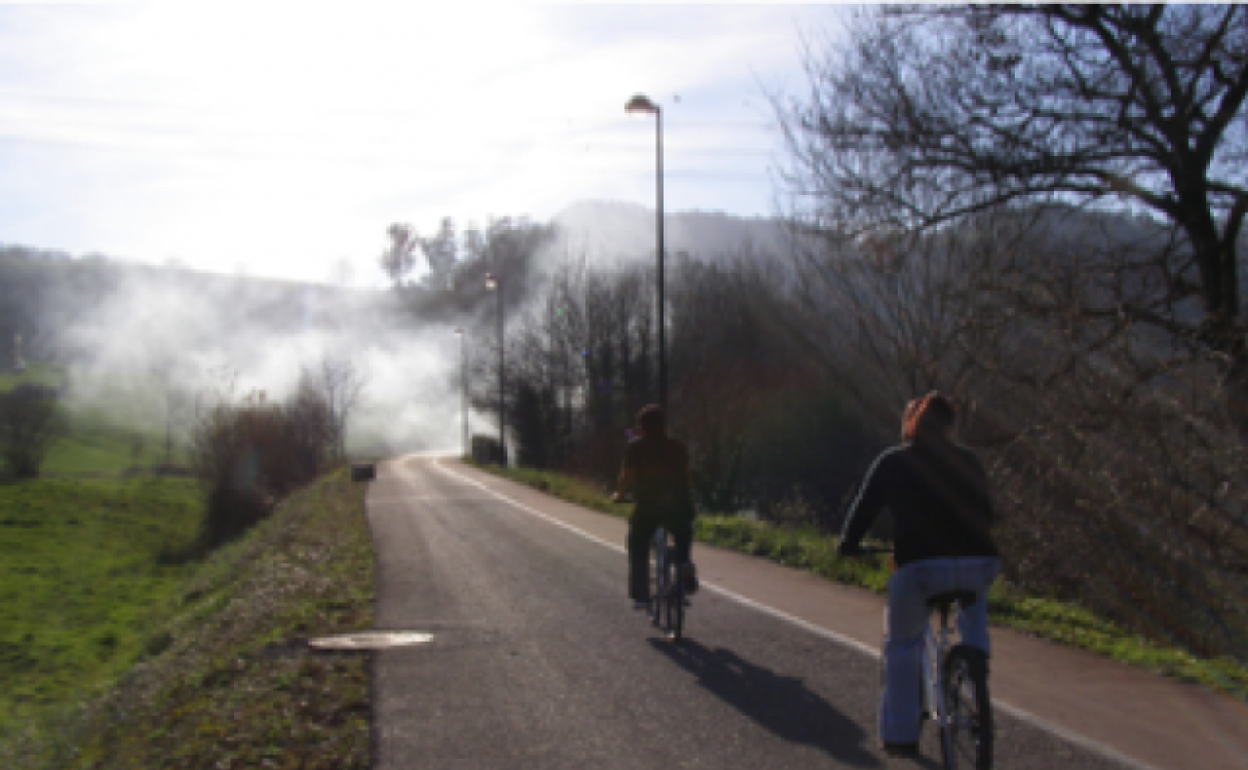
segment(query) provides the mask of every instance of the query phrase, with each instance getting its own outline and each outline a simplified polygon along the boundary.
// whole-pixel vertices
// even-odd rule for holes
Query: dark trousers
[[[649,561],[651,549],[651,542],[658,527],[663,526],[671,533],[675,544],[675,559],[677,563],[689,562],[692,539],[692,520],[684,518],[669,520],[657,515],[634,511],[630,517],[627,544],[629,564],[629,590],[630,598],[635,601],[648,601],[650,596]]]

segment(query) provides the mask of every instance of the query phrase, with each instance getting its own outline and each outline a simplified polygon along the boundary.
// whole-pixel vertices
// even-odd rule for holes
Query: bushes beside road
[[[275,500],[315,478],[339,459],[334,453],[339,443],[340,428],[327,393],[316,387],[306,373],[295,393],[285,404],[266,403],[261,394],[254,394],[238,403],[218,403],[195,427],[192,434],[192,467],[207,488],[208,502],[200,546],[211,549],[236,538],[267,515]]]

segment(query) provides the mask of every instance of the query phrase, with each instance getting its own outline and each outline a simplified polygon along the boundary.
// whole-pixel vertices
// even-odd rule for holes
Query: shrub
[[[35,385],[23,384],[6,393],[0,393],[0,455],[7,474],[17,478],[30,478],[37,477],[47,452],[61,425],[58,395],[56,389]]]
[[[767,520],[783,527],[794,528],[818,526],[819,520],[816,509],[803,496],[800,488],[795,486],[787,498],[771,503],[765,507]]]
[[[328,399],[305,374],[292,398],[283,408],[285,457],[286,464],[281,473],[283,491],[317,477],[330,465],[334,448],[340,446],[340,424],[335,415]]]
[[[337,436],[328,401],[305,379],[286,405],[269,405],[253,397],[240,404],[221,404],[210,411],[192,433],[192,460],[195,471],[208,487],[209,501],[201,537],[204,546],[211,548],[235,538],[268,514],[278,497],[314,479],[328,467]]]
[[[484,465],[488,464],[507,465],[506,453],[499,441],[494,437],[477,434],[471,437],[471,449],[473,462]]]

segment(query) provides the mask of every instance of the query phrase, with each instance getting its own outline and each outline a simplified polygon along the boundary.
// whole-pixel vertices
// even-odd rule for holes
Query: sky
[[[801,39],[835,30],[838,7],[756,5],[640,6],[387,3],[382,6],[152,3],[120,6],[0,6],[0,242],[227,273],[364,286],[385,283],[377,263],[391,222],[411,223],[421,234],[433,234],[442,216],[481,224],[490,216],[527,216],[543,222],[579,199],[621,200],[653,207],[655,199],[655,122],[652,116],[625,114],[624,104],[635,93],[646,94],[663,108],[665,211],[719,211],[748,216],[774,214],[774,170],[781,152],[768,93],[802,93]]]

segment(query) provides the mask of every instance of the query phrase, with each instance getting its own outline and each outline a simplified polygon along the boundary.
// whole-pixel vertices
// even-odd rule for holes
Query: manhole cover
[[[426,643],[433,639],[433,634],[414,632],[366,632],[313,639],[309,640],[308,645],[316,649],[339,650],[353,650],[382,649]]]

